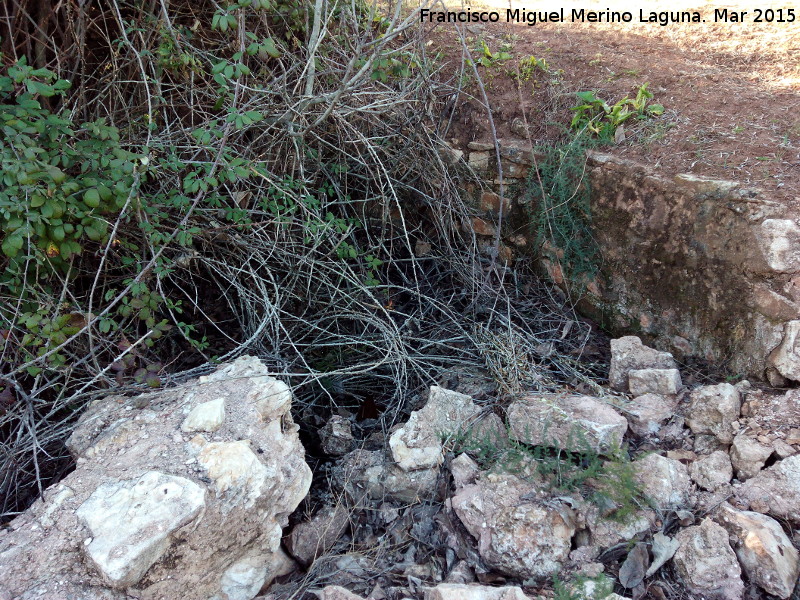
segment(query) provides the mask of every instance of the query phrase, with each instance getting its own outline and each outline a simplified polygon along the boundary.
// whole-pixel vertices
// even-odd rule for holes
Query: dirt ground
[[[764,197],[800,207],[800,5],[767,2],[762,4],[707,4],[695,8],[685,2],[670,3],[667,10],[698,10],[706,23],[672,23],[666,26],[638,22],[640,6],[647,14],[650,8],[647,4],[627,5],[611,1],[603,5],[589,1],[575,7],[599,10],[629,10],[634,16],[633,23],[570,23],[570,5],[566,5],[567,22],[524,25],[505,23],[505,5],[492,8],[502,14],[500,23],[465,26],[467,45],[475,58],[483,40],[494,54],[505,48],[512,58],[477,67],[488,93],[499,138],[512,136],[511,123],[525,111],[534,143],[547,142],[564,133],[561,125],[570,121],[577,91],[594,90],[599,97],[613,103],[626,95],[633,97],[640,86],[647,81],[656,101],[665,107],[664,114],[645,123],[626,123],[626,139],[611,150],[615,154],[647,164],[665,176],[684,173],[734,180],[764,191]],[[479,90],[461,59],[461,45],[451,24],[426,26],[434,47],[442,51],[456,82],[462,81],[468,94],[460,96],[448,137],[461,144],[492,139]],[[534,78],[518,83],[514,75],[520,60],[530,56],[545,60],[550,73],[539,70]],[[754,23],[755,7],[762,10],[794,7],[795,22]],[[715,9],[748,10],[744,23],[714,23]],[[526,10],[557,10],[563,4],[553,3],[535,5],[527,4]],[[651,10],[666,10],[662,2]]]

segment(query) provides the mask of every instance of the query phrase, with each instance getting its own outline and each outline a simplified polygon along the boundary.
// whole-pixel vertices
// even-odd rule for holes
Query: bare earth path
[[[522,102],[536,143],[559,134],[553,122],[566,123],[572,117],[568,107],[575,105],[574,91],[592,90],[611,103],[634,92],[645,81],[666,110],[663,116],[616,147],[613,153],[645,163],[666,175],[683,172],[738,181],[763,190],[768,197],[800,208],[800,4],[774,2],[709,4],[695,7],[685,2],[627,4],[610,0],[606,3],[525,3],[525,10],[557,10],[564,5],[568,21],[561,23],[540,23],[533,27],[504,22],[508,4],[487,8],[501,13],[500,23],[467,26],[468,45],[472,50],[484,40],[493,53],[506,47],[513,58],[480,69],[492,104],[499,137],[511,136],[511,123],[522,114],[516,80],[510,76],[519,60],[531,56],[546,60],[549,70],[564,72],[558,77],[539,76],[521,83]],[[458,110],[452,134],[459,144],[491,137],[477,101],[472,101],[472,110]],[[593,10],[631,11],[634,20],[629,23],[570,23],[570,8]],[[699,11],[705,23],[639,23],[639,11],[686,10]],[[459,46],[451,25],[427,26],[436,46],[445,51],[455,72],[460,67]],[[794,10],[794,22],[754,23],[759,8],[763,17],[768,9]],[[748,11],[743,23],[714,22],[715,10]],[[466,87],[478,97],[477,87]],[[512,8],[523,8],[523,3],[515,2]]]

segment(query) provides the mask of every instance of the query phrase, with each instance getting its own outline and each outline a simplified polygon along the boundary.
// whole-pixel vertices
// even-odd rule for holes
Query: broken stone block
[[[349,420],[339,415],[333,415],[326,424],[320,431],[323,452],[330,456],[342,456],[352,450],[355,443],[351,428],[351,424]]]
[[[333,546],[344,533],[349,525],[349,512],[341,502],[337,504],[325,506],[321,509],[309,520],[296,525],[285,541],[287,548],[294,558],[303,565],[307,566]]]
[[[656,434],[664,423],[674,415],[677,407],[677,400],[673,397],[649,393],[635,398],[626,406],[626,414],[631,431],[636,435],[643,436]]]
[[[787,600],[791,595],[800,575],[800,555],[778,522],[768,516],[755,512],[737,510],[725,502],[713,518],[735,539],[734,550],[747,577],[768,593]]]
[[[714,435],[720,443],[731,444],[734,435],[733,422],[739,418],[741,406],[741,399],[739,391],[729,383],[723,383],[712,386],[704,386],[692,391],[686,422],[694,434],[707,434]]]
[[[577,452],[584,452],[588,449],[601,453],[619,446],[627,429],[627,420],[602,400],[588,396],[528,396],[511,404],[507,411],[507,415],[511,437],[517,441],[536,446],[549,446]]]
[[[376,501],[391,500],[408,503],[414,503],[433,498],[437,495],[437,485],[440,471],[439,467],[406,471],[401,468],[379,451],[354,450],[343,458],[342,462],[336,471],[336,479],[339,486],[347,492],[350,497],[359,502],[365,498]]]
[[[742,600],[744,593],[744,585],[741,578],[741,569],[736,556],[729,544],[727,531],[708,517],[699,525],[680,530],[675,537],[680,544],[673,558],[677,573],[684,583],[688,591],[708,600]]]
[[[487,173],[489,169],[490,159],[490,153],[487,151],[473,151],[469,153],[468,160],[469,165],[477,174],[482,175]]]
[[[749,506],[751,510],[790,520],[796,524],[800,524],[800,455],[795,455],[777,462],[735,488],[736,497],[743,503]]]
[[[628,336],[617,339],[611,340],[611,359],[609,375],[609,384],[616,390],[626,392],[629,388],[629,374],[631,370],[650,369],[674,369],[678,367],[670,353],[655,350],[644,345],[637,336]]]
[[[391,435],[389,444],[394,460],[402,470],[411,471],[438,467],[443,459],[443,451],[442,440],[448,436],[468,428],[472,421],[480,412],[480,408],[473,403],[471,397],[436,386],[431,386],[428,403],[421,410],[412,412],[407,423],[404,424]]]
[[[674,395],[678,393],[682,386],[680,374],[677,369],[650,369],[634,369],[629,372],[629,390],[632,395],[637,396],[649,394]]]
[[[731,462],[739,480],[743,481],[757,475],[764,466],[773,451],[773,447],[760,444],[757,440],[746,434],[740,433],[734,438],[730,451]]]
[[[535,490],[535,485],[508,474],[483,477],[475,484],[462,487],[451,500],[453,509],[470,534],[478,540],[478,552],[487,564],[503,573],[521,578],[548,577],[560,570],[571,549],[571,540],[576,528],[576,515],[571,507],[559,501],[545,503],[533,499],[529,501],[527,494]]]
[[[688,503],[691,483],[687,467],[679,461],[655,454],[650,454],[634,462],[636,469],[636,479],[646,497],[659,509],[664,509],[684,506]]]
[[[707,456],[699,458],[690,465],[690,475],[692,479],[697,485],[706,490],[713,491],[720,487],[729,483],[733,476],[733,469],[729,453],[719,450],[713,452]]]
[[[458,489],[467,485],[474,483],[480,469],[476,462],[465,453],[462,453],[453,460],[450,465],[451,473],[453,477],[455,488]]]

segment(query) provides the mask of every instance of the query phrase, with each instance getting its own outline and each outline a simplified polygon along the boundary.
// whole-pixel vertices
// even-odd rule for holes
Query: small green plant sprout
[[[618,127],[631,118],[644,119],[664,114],[664,107],[660,104],[647,104],[654,96],[648,89],[648,84],[644,83],[638,90],[634,100],[627,96],[611,105],[601,98],[593,91],[585,91],[577,93],[579,104],[571,108],[575,113],[570,124],[571,128],[578,131],[588,130],[602,140],[607,141],[613,140]]]
[[[519,64],[519,75],[521,81],[527,81],[533,78],[538,70],[546,74],[551,71],[545,58],[537,58],[531,55],[522,59]]]
[[[481,46],[477,49],[483,55],[476,61],[478,65],[488,68],[501,62],[512,59],[512,55],[508,52],[509,48],[506,46],[501,47],[501,49],[496,52],[492,52],[489,46],[484,40],[480,40]]]
[[[370,76],[372,80],[386,83],[393,79],[404,79],[410,77],[413,71],[419,67],[416,57],[412,52],[405,51],[401,53],[391,52],[385,54],[374,60]],[[366,62],[363,58],[355,62],[357,68],[361,68]]]

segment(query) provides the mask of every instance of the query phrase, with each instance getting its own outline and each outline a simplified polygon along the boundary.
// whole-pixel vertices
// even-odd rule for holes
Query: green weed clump
[[[467,452],[483,470],[508,473],[522,476],[534,472],[545,482],[553,494],[578,494],[599,508],[604,517],[615,521],[624,522],[641,507],[645,499],[635,476],[635,466],[624,449],[616,447],[602,455],[592,449],[580,432],[572,433],[563,445],[571,448],[578,447],[578,451],[565,449],[556,439],[546,445],[531,446],[494,431],[468,429],[447,440],[454,453]]]
[[[529,175],[524,200],[529,212],[529,224],[536,246],[541,254],[555,264],[561,265],[566,281],[580,294],[587,282],[591,280],[599,269],[599,251],[591,229],[591,188],[586,172],[586,151],[598,146],[598,140],[581,131],[565,143],[537,148],[546,157],[538,163],[539,170]]]
[[[570,124],[571,128],[578,133],[586,129],[604,142],[613,142],[617,131],[618,127],[630,119],[645,119],[663,114],[664,110],[663,105],[648,103],[653,97],[646,82],[637,90],[636,97],[632,99],[626,96],[612,105],[598,97],[594,91],[583,91],[576,94],[580,102],[572,108],[575,113]]]

